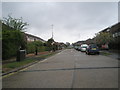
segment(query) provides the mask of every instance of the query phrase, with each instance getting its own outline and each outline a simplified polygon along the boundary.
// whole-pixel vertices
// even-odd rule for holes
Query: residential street
[[[86,54],[79,51],[77,51],[73,49],[66,49],[61,52],[38,63],[31,66],[24,70],[10,76],[3,78],[3,88],[118,88],[118,62],[119,60],[104,56],[100,55],[86,55]]]

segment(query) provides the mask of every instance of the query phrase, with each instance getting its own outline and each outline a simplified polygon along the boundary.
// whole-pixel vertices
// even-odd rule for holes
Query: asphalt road
[[[104,56],[98,55],[87,55],[84,53],[77,51],[73,49],[67,49],[53,56],[48,58],[43,61],[33,65],[30,67],[17,73],[7,77],[3,78],[3,88],[118,88],[118,60]]]

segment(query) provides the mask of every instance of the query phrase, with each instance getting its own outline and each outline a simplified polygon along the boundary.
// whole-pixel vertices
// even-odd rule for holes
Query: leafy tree
[[[34,41],[34,43],[33,41],[34,45],[39,46],[43,46],[43,43],[40,41]]]
[[[50,39],[49,38],[47,42],[49,43],[47,44],[52,44],[54,41],[55,40],[51,38]]]
[[[49,51],[53,50],[53,47],[54,41],[51,37],[49,40],[48,38],[47,45],[47,50]]]
[[[4,18],[3,21],[3,23],[10,27],[15,29],[16,30],[21,30],[22,31],[26,29],[25,26],[29,25],[27,23],[23,21],[22,17],[19,19],[14,18],[9,15],[8,14],[8,18]]]
[[[21,32],[26,28],[24,27],[28,24],[26,23],[25,23],[21,20],[23,19],[17,19],[13,18],[10,16],[7,17],[9,18],[3,18],[5,19],[1,21],[3,21],[2,24],[2,57],[3,59],[7,59],[11,57],[16,56],[17,52],[17,51],[21,46],[21,49],[25,49],[26,47],[26,43],[27,45],[24,32]]]
[[[38,47],[43,45],[43,43],[39,41],[34,41],[35,49],[35,55],[39,54],[38,53]]]
[[[113,39],[112,34],[111,34],[108,32],[100,32],[102,33],[97,33],[95,38],[95,42],[99,45],[109,44],[112,40],[113,42]]]

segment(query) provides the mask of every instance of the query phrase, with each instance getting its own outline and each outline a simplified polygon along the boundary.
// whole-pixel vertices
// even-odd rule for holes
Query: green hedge
[[[14,56],[16,56],[17,52],[17,51],[21,45],[23,49],[24,47],[25,49],[25,45],[24,34],[17,30],[3,30],[2,33],[2,59],[4,60]]]
[[[47,51],[47,47],[43,45],[45,44],[39,41],[35,41],[33,42],[28,42],[27,45],[27,53],[34,53],[36,49],[37,46],[38,53],[39,52]]]

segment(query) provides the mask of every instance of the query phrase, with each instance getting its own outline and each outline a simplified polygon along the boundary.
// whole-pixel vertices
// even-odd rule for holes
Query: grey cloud
[[[27,32],[37,35],[43,38],[48,39],[50,37],[51,33],[51,24],[54,24],[54,32],[56,33],[55,38],[56,40],[60,41],[64,40],[63,41],[75,42],[75,38],[77,40],[86,39],[88,35],[90,37],[94,36],[93,35],[92,33],[95,33],[102,29],[106,28],[106,27],[111,25],[117,23],[118,17],[117,11],[118,5],[117,3],[111,2],[88,2],[83,2],[85,3],[80,2],[70,3],[72,2],[67,2],[61,3],[63,2],[57,3],[41,3],[43,2],[39,3],[21,2],[23,3],[17,2],[16,3],[10,2],[4,2],[6,3],[2,3],[3,16],[5,16],[5,17],[10,13],[12,13],[12,16],[17,18],[22,17],[24,18],[22,19],[30,24],[28,27]],[[81,33],[81,39],[78,37],[79,33]],[[84,31],[87,34],[82,35]],[[91,35],[88,33],[91,32]],[[63,35],[62,37],[61,39],[61,35]],[[48,38],[47,37],[46,35],[48,35]]]

